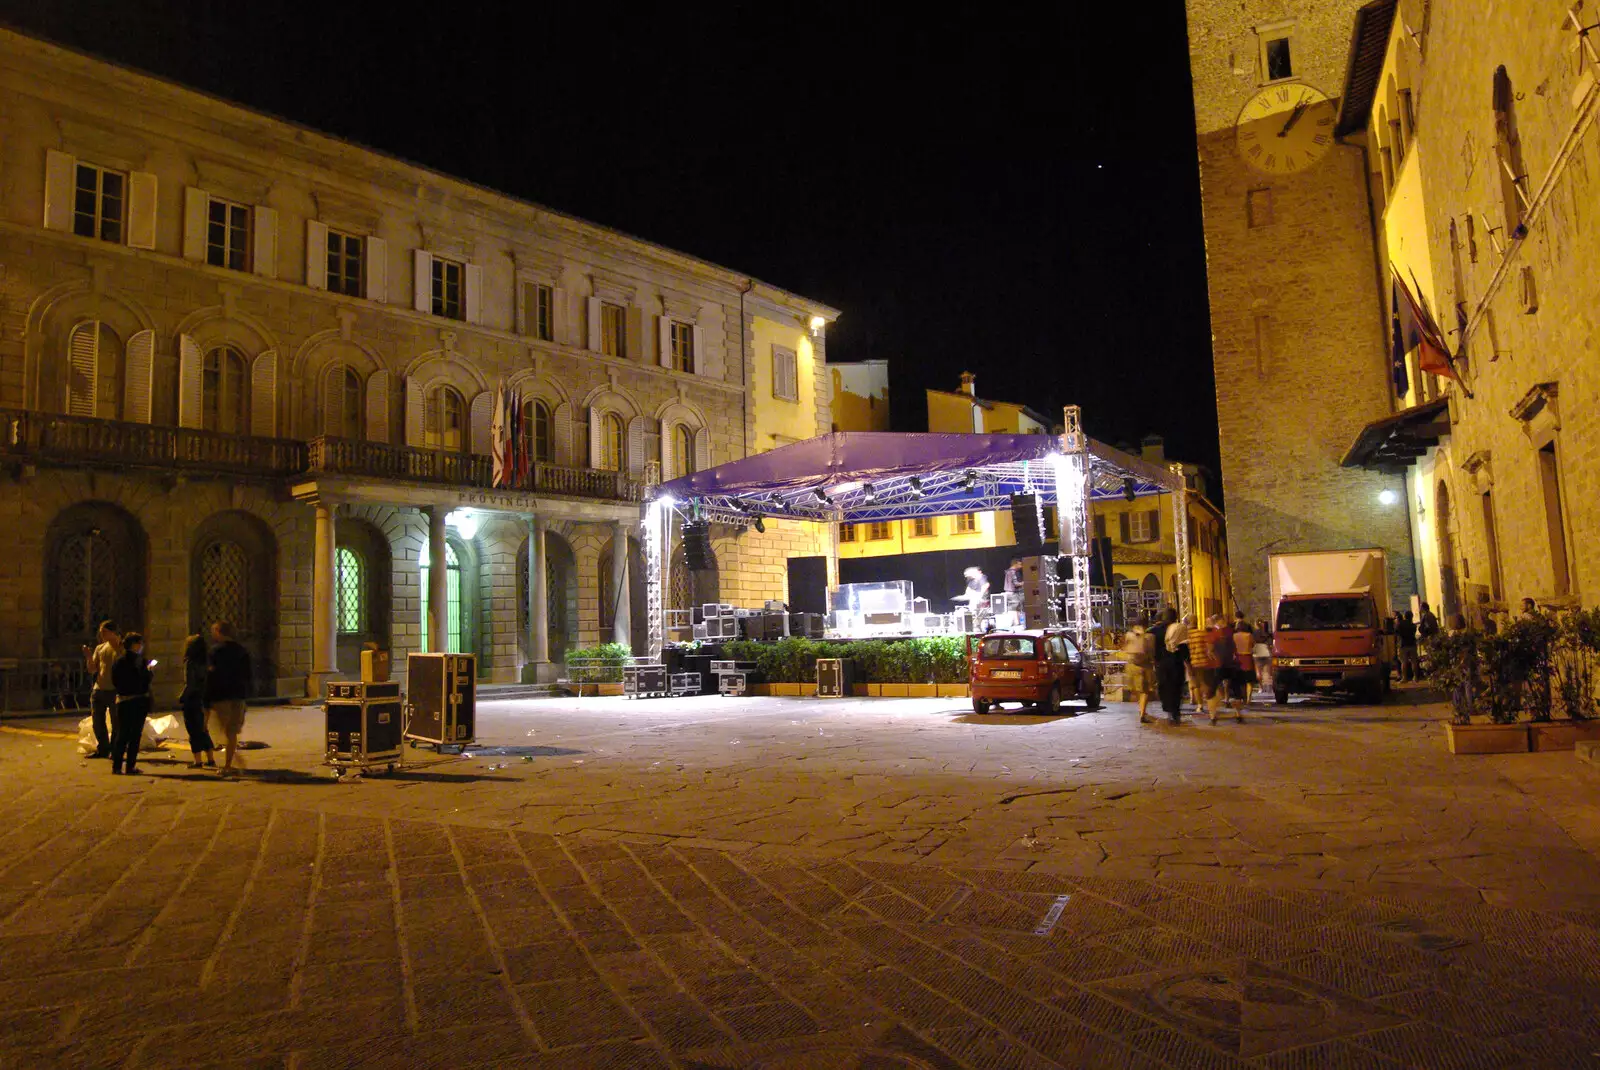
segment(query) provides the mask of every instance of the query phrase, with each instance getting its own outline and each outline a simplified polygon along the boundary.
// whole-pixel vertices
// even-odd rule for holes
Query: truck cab
[[[1273,638],[1274,699],[1279,704],[1287,703],[1290,693],[1347,693],[1364,702],[1379,703],[1388,688],[1389,675],[1381,620],[1370,592],[1284,595],[1278,603]]]

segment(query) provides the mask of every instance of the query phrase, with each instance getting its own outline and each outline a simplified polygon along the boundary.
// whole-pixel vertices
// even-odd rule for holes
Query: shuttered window
[[[329,291],[355,297],[364,296],[362,291],[364,252],[364,240],[361,236],[337,231],[330,228],[327,232],[326,249],[326,287]]]
[[[554,289],[548,285],[526,282],[523,286],[524,314],[524,332],[538,340],[552,341],[554,337]]]
[[[365,392],[359,374],[346,364],[332,369],[328,383],[324,433],[331,437],[354,439],[363,439],[366,419]]]
[[[626,309],[622,306],[609,303],[601,303],[601,352],[612,357],[627,358]]]
[[[856,525],[850,524],[841,524],[839,530],[839,542],[856,542]]]
[[[1128,542],[1139,543],[1156,541],[1159,537],[1158,510],[1142,510],[1125,514],[1128,518]]]
[[[463,449],[466,410],[462,395],[449,385],[439,385],[428,391],[424,414],[424,448],[458,452]]]
[[[964,513],[955,515],[953,526],[954,532],[958,534],[964,534],[973,533],[977,531],[976,515],[972,513]]]
[[[126,203],[126,176],[122,173],[86,164],[79,163],[76,167],[73,213],[73,232],[78,235],[120,244],[123,240]]]
[[[911,523],[912,529],[911,534],[915,537],[932,537],[935,533],[935,520],[930,517],[913,518]]]
[[[207,207],[206,262],[211,265],[242,271],[248,270],[250,216],[249,207],[210,196]]]
[[[246,362],[242,353],[233,347],[225,346],[212,349],[206,353],[202,367],[201,395],[202,407],[202,427],[206,430],[242,435],[247,429],[247,395]]]
[[[523,406],[523,427],[525,432],[531,429],[534,459],[539,462],[552,462],[554,447],[552,416],[550,408],[543,400],[534,399],[525,402]]]
[[[431,260],[431,312],[435,315],[458,320],[465,319],[464,279],[465,265],[459,262],[435,256]]]
[[[676,470],[671,478],[692,474],[696,471],[694,432],[687,424],[678,424],[674,430],[672,451]]]
[[[599,438],[600,456],[595,459],[594,467],[601,470],[616,471],[621,470],[625,453],[625,426],[622,417],[615,413],[607,413],[602,418],[601,432]]]
[[[672,352],[672,367],[677,371],[691,373],[695,371],[696,355],[694,341],[694,329],[692,324],[672,321],[670,332],[670,341]]]
[[[779,400],[798,401],[797,357],[795,351],[774,345],[772,349],[772,370],[773,396]]]
[[[892,538],[891,524],[887,522],[873,522],[868,525],[867,540],[872,541],[884,541]]]
[[[123,395],[122,370],[122,344],[114,331],[100,321],[86,321],[75,325],[68,339],[67,395],[65,401],[65,410],[68,414],[114,420],[120,417],[119,406]]]

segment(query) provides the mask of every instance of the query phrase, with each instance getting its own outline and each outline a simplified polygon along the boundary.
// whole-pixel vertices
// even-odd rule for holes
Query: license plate
[[[992,678],[1001,679],[1022,679],[1022,673],[1018,670],[994,670],[991,674]]]
[[[1313,681],[1313,686],[1320,688],[1329,688],[1333,687],[1335,682],[1331,679],[1317,679]]]

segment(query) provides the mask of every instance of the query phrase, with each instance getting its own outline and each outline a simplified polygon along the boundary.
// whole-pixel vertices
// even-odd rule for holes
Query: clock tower
[[[1197,135],[1221,458],[1235,596],[1242,610],[1254,617],[1268,614],[1268,554],[1291,551],[1383,547],[1389,556],[1391,590],[1398,605],[1416,590],[1403,481],[1398,477],[1340,467],[1342,455],[1365,424],[1394,410],[1364,152],[1332,138],[1356,13],[1364,4],[1351,0],[1186,0]]]

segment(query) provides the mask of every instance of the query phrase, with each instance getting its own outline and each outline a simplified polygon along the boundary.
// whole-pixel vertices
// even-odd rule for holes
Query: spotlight
[[[1132,502],[1136,500],[1135,484],[1133,478],[1124,478],[1122,488],[1122,492],[1124,497],[1127,501]]]
[[[813,493],[819,503],[825,505],[831,504],[831,501],[822,488],[815,488]]]
[[[908,483],[912,497],[916,499],[923,497],[923,490],[922,483],[919,477],[913,476],[909,478]]]
[[[977,482],[977,475],[975,471],[970,469],[965,471],[961,484],[961,488],[966,491],[970,492],[974,490]]]
[[[766,531],[763,519],[759,514],[754,517],[753,525],[757,533],[763,533]]]
[[[865,483],[862,488],[865,500],[867,504],[876,504],[877,498],[877,493],[873,484],[869,483]]]
[[[1391,489],[1385,489],[1379,492],[1378,498],[1379,502],[1385,506],[1392,505],[1398,500],[1398,495]]]

